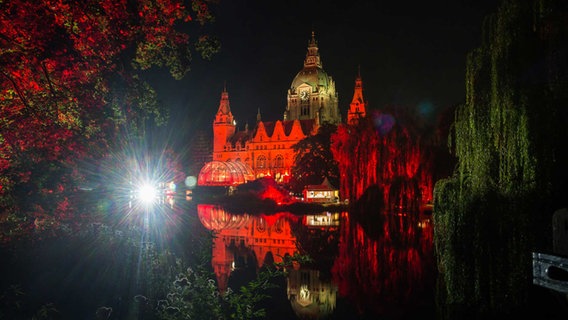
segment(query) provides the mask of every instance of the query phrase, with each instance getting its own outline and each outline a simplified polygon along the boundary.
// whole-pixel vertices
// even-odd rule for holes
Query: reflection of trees
[[[369,212],[365,204],[359,204],[356,209],[342,215],[339,252],[332,269],[332,275],[339,288],[340,295],[346,297],[356,305],[361,313],[370,314],[396,314],[402,310],[406,313],[412,312],[417,306],[433,303],[425,299],[432,296],[431,292],[434,266],[432,257],[431,228],[418,230],[417,218],[410,218],[418,215],[418,212],[409,212],[405,215],[394,214],[385,210]],[[361,222],[357,219],[369,215],[381,216],[371,225],[367,222]],[[373,237],[369,236],[369,231],[374,231]],[[378,225],[376,221],[382,221]]]
[[[329,271],[338,253],[339,233],[339,229],[336,227],[311,228],[301,223],[297,223],[295,224],[291,224],[293,234],[296,236],[298,249],[302,254],[306,254],[313,260],[311,263],[314,268],[320,271],[322,277],[327,278],[330,276]]]
[[[258,265],[258,261],[255,252],[251,248],[244,245],[244,243],[239,243],[231,242],[227,248],[233,255],[233,259],[234,263],[233,268],[228,278],[228,287],[233,288],[236,290],[241,287],[246,285],[257,277]]]
[[[410,115],[401,110],[393,110],[392,114],[377,112],[366,117],[355,124],[341,125],[332,137],[331,149],[334,157],[339,163],[340,177],[340,195],[352,204],[349,212],[342,215],[338,257],[333,265],[332,274],[338,284],[340,295],[347,297],[366,314],[385,314],[403,310],[407,313],[423,301],[424,296],[432,287],[430,281],[433,275],[432,241],[430,224],[421,222],[421,206],[432,199],[433,156],[431,147],[433,130],[423,132]]]

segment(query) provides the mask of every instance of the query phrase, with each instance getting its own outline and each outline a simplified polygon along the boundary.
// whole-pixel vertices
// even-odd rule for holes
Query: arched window
[[[275,223],[272,228],[274,232],[279,233],[283,233],[284,229],[284,222],[282,218],[279,218]]]
[[[282,155],[277,155],[274,160],[274,168],[283,168],[284,166],[284,159]]]
[[[260,217],[261,218],[257,220],[256,227],[257,231],[262,233],[266,231],[267,225],[267,224],[264,218]]]
[[[265,156],[264,155],[260,155],[257,159],[256,167],[262,169],[262,168],[266,168],[267,160]]]

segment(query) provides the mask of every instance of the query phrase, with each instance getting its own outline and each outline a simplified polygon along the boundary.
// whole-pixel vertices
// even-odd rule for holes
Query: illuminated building
[[[303,197],[304,201],[309,202],[328,203],[335,202],[339,201],[339,190],[332,185],[326,177],[322,183],[318,185],[308,185],[304,187],[303,193]]]
[[[212,186],[216,185],[223,186],[227,186],[241,184],[254,180],[254,173],[252,172],[250,167],[239,161],[226,162],[216,161],[211,161],[204,165],[199,174],[197,184],[200,185],[207,185]]]
[[[287,93],[287,105],[283,114],[283,119],[275,121],[262,121],[259,109],[257,116],[257,122],[253,129],[249,129],[247,124],[244,130],[238,131],[236,121],[230,109],[229,95],[225,87],[222,92],[218,110],[213,123],[213,161],[241,161],[251,168],[256,178],[271,176],[278,182],[288,182],[295,155],[292,147],[301,140],[317,133],[319,126],[325,123],[340,124],[342,120],[338,105],[338,96],[333,78],[324,71],[315,36],[312,32],[303,66],[293,79]],[[355,86],[355,93],[350,108],[347,113],[349,121],[365,116],[366,103],[363,98],[361,77],[358,75]]]

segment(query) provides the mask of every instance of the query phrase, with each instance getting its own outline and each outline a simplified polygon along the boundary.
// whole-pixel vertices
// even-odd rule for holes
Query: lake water
[[[376,319],[380,316],[385,319],[430,318],[434,311],[432,236],[430,216],[405,212],[383,214],[370,207],[338,212],[282,212],[274,214],[232,214],[217,205],[179,201],[144,212],[109,206],[105,216],[95,218],[96,223],[79,225],[76,230],[38,232],[33,241],[20,243],[15,248],[1,247],[0,284],[0,319],[30,319],[39,313],[54,314],[53,319],[95,320],[95,310],[101,307],[113,308],[111,320],[141,319],[132,299],[144,291],[140,283],[151,281],[149,271],[155,258],[145,247],[149,244],[155,245],[156,252],[171,250],[186,259],[199,241],[207,241],[212,230],[216,235],[211,241],[211,263],[219,290],[236,289],[254,279],[263,267],[282,262],[284,257],[298,255],[311,257],[312,261],[294,264],[286,269],[286,275],[270,293],[270,298],[262,304],[268,314],[267,319]],[[172,275],[161,271],[153,285],[168,286]],[[155,300],[145,305],[151,314]]]
[[[273,214],[233,214],[216,205],[208,204],[199,204],[189,209],[189,214],[196,214],[203,227],[216,232],[217,236],[213,241],[212,264],[221,291],[239,286],[257,273],[267,263],[282,263],[285,256],[308,255],[313,261],[302,264],[298,263],[287,269],[287,276],[279,291],[275,291],[267,308],[271,319],[374,319],[384,317],[389,319],[434,318],[434,269],[432,247],[432,228],[430,215],[418,212],[401,212],[384,215],[379,212],[369,212],[363,217],[356,212],[323,212],[315,214],[292,213],[284,212]]]
[[[439,300],[435,288],[438,282],[433,247],[432,217],[428,210],[386,212],[379,206],[371,204],[353,205],[346,211],[309,213],[305,212],[266,214],[231,213],[216,205],[177,200],[175,205],[166,203],[145,212],[109,207],[104,217],[97,217],[94,224],[83,224],[59,234],[49,228],[47,233],[37,233],[33,241],[19,243],[11,249],[2,247],[0,253],[0,319],[30,319],[39,312],[50,314],[45,306],[53,306],[54,319],[95,320],[95,311],[101,307],[113,308],[111,320],[152,319],[140,316],[143,306],[147,315],[152,314],[157,303],[170,289],[172,282],[171,259],[155,270],[158,254],[170,250],[191,266],[201,254],[193,252],[201,248],[208,249],[219,290],[235,290],[254,279],[262,268],[281,262],[289,256],[311,257],[311,261],[292,264],[286,268],[286,277],[278,278],[278,287],[269,291],[270,298],[260,305],[268,311],[267,319],[449,319],[438,315]],[[568,312],[567,297],[538,286],[533,286],[529,303],[518,314],[540,319],[565,319]],[[149,287],[156,291],[147,304],[135,303],[133,299],[142,293],[148,294]],[[467,310],[454,319],[475,319],[475,310]],[[147,244],[155,245],[155,250],[147,250]],[[212,230],[217,237],[209,237]]]

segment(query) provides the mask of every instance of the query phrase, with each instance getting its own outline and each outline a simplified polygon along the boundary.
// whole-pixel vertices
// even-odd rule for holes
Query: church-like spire
[[[222,92],[218,110],[213,124],[213,130],[214,138],[213,147],[214,153],[219,152],[225,149],[228,140],[235,134],[236,130],[236,123],[234,119],[230,109],[229,96],[225,84]]]
[[[310,47],[315,46],[317,46],[317,41],[315,39],[315,31],[312,30],[311,35],[311,39],[309,43],[309,45]]]
[[[308,43],[308,49],[304,63],[304,68],[312,67],[316,67],[323,68],[319,52],[318,44],[315,38],[315,33],[316,32],[312,31],[310,40]]]
[[[233,122],[233,116],[231,112],[228,93],[226,89],[226,84],[225,82],[221,97],[215,121],[215,123],[223,123],[232,124]]]
[[[360,73],[360,68],[359,66],[357,76],[355,81],[355,85],[353,98],[348,112],[348,123],[354,122],[361,118],[365,117],[366,113],[366,109],[367,103],[364,99],[363,92],[363,84],[362,79]]]
[[[257,117],[256,115],[257,120],[257,124],[259,122],[261,122],[261,117],[260,108],[258,108]]]

